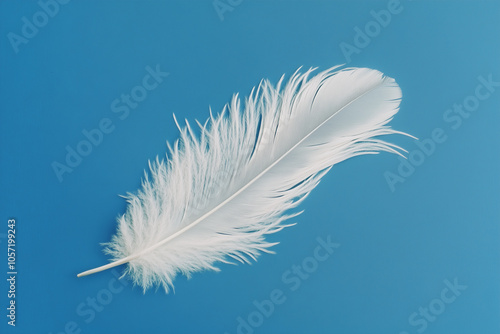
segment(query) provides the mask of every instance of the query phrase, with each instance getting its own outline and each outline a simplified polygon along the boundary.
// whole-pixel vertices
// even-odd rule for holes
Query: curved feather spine
[[[397,105],[388,103],[386,114],[365,130],[362,125],[350,134],[343,134],[332,141],[304,144],[337,115],[384,84],[395,91],[390,94],[399,104],[400,92],[396,85],[376,71],[364,69],[350,69],[334,72],[330,69],[307,81],[312,69],[303,74],[295,73],[282,90],[283,76],[274,89],[266,80],[262,82],[246,101],[246,108],[242,119],[239,115],[239,100],[236,94],[229,108],[225,108],[217,118],[210,116],[210,131],[206,124],[201,127],[201,137],[198,141],[188,122],[182,129],[175,120],[181,132],[181,141],[174,144],[174,149],[169,146],[170,156],[168,169],[159,160],[151,169],[153,181],[146,179],[143,183],[143,191],[136,195],[129,195],[129,210],[121,217],[118,233],[108,245],[108,251],[118,260],[112,263],[80,274],[82,276],[129,262],[128,273],[132,274],[135,283],[141,284],[145,289],[154,283],[162,284],[167,292],[178,270],[189,276],[191,272],[206,269],[216,270],[212,263],[223,260],[226,255],[241,261],[247,261],[246,256],[255,259],[258,254],[274,244],[263,242],[263,236],[289,226],[281,224],[287,217],[284,212],[298,205],[317,184],[322,176],[336,163],[356,155],[377,153],[381,150],[399,154],[399,147],[374,138],[381,135],[400,133],[384,126],[397,111]],[[211,221],[209,231],[221,234],[220,229],[238,241],[249,243],[238,248],[222,247],[220,252],[213,252],[209,249],[199,249],[197,254],[189,254],[187,258],[192,264],[177,263],[178,268],[169,266],[160,259],[140,261],[166,244],[188,232],[217,213],[267,174],[300,147],[310,159],[318,150],[321,162],[310,168],[300,166],[278,189],[283,188],[288,197],[279,207],[270,212],[262,212],[260,219],[266,223],[251,222],[250,227],[240,224],[235,227],[219,226]],[[236,173],[241,173],[245,182],[218,200],[216,205],[189,206],[198,199],[192,192],[184,192],[185,201],[178,212],[177,223],[164,238],[145,246],[131,234],[130,228],[139,236],[143,235],[143,224],[137,223],[145,215],[150,219],[160,218],[165,198],[171,200],[165,192],[168,187],[205,190],[207,185],[203,183],[203,173],[195,174],[192,170],[202,172],[196,161],[189,161],[193,157],[201,157],[203,164],[220,166],[212,160],[223,159],[225,153],[220,147],[232,148],[230,140],[236,140],[245,149],[253,147],[247,154],[242,154],[236,161],[227,163],[230,174],[226,183],[212,185],[220,188],[233,186]],[[283,136],[283,129],[297,128],[293,118],[307,120],[307,113],[315,109],[316,98],[323,99],[326,93],[321,92],[322,87],[331,83],[340,73],[370,77],[376,76],[373,87],[347,102],[298,139],[290,147]],[[181,224],[193,210],[205,212],[189,223]],[[166,266],[164,271],[150,269],[152,262]],[[264,189],[264,199],[277,189]],[[274,160],[265,165],[265,155],[270,155]],[[148,224],[163,232],[162,224]],[[139,249],[127,256],[127,247]],[[177,170],[183,166],[192,168],[186,172]],[[216,239],[220,236],[207,234],[202,236]],[[254,126],[257,118],[262,123],[260,127]],[[327,157],[330,152],[336,153],[336,158]],[[167,172],[174,173],[173,177],[166,176]],[[220,195],[225,189],[216,189]],[[206,243],[205,248],[216,245]],[[345,126],[355,128],[350,123]],[[252,169],[252,163],[258,167]]]

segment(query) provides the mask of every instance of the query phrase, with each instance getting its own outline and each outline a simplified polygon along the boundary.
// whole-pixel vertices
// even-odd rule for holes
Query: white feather
[[[398,110],[401,97],[401,90],[394,80],[375,70],[350,68],[336,71],[332,68],[309,79],[313,69],[303,74],[295,73],[285,85],[283,76],[275,88],[264,79],[245,101],[244,111],[236,94],[218,117],[211,116],[197,135],[186,120],[186,127],[180,127],[180,139],[170,146],[167,160],[158,160],[150,165],[150,176],[146,176],[137,194],[128,194],[128,209],[118,220],[117,232],[105,250],[116,262],[79,274],[82,276],[128,262],[126,272],[135,283],[146,289],[153,286],[162,286],[168,292],[176,275],[180,273],[190,277],[192,273],[204,270],[218,270],[215,266],[217,262],[227,262],[233,259],[243,262],[254,260],[263,252],[268,252],[273,243],[266,242],[265,236],[286,227],[285,221],[300,213],[290,213],[308,194],[333,165],[354,156],[385,151],[399,154],[400,148],[376,138],[382,135],[400,133],[386,126]]]

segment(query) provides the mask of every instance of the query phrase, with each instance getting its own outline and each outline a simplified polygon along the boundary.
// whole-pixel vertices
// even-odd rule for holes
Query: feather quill
[[[242,107],[237,93],[217,117],[212,116],[203,124],[197,123],[200,128],[198,136],[188,122],[183,128],[175,121],[180,131],[180,139],[168,148],[167,158],[150,162],[150,175],[146,174],[142,187],[136,194],[127,194],[128,207],[125,214],[119,217],[117,232],[104,250],[115,262],[78,274],[84,276],[128,262],[124,275],[128,274],[134,283],[143,287],[144,291],[153,286],[162,286],[168,294],[178,273],[188,276],[203,270],[218,270],[215,263],[236,261],[245,262],[256,259],[262,252],[271,253],[270,247],[276,244],[265,241],[265,236],[292,224],[286,224],[287,220],[302,212],[291,212],[307,196],[334,164],[355,156],[383,151],[399,154],[402,149],[378,138],[383,135],[404,133],[393,130],[386,125],[398,111],[401,98],[401,90],[394,80],[375,70],[364,68],[339,69],[335,67],[311,77],[315,68],[302,73],[295,72],[287,82],[282,77],[275,87],[265,79],[252,91]]]

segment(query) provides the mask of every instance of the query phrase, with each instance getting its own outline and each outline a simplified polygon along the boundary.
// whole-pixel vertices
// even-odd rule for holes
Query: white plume
[[[217,262],[228,262],[234,259],[244,263],[257,258],[261,252],[268,252],[273,243],[266,242],[265,236],[287,227],[284,221],[301,213],[290,213],[308,194],[333,165],[354,156],[385,151],[399,154],[400,148],[376,138],[382,135],[401,133],[386,126],[398,110],[402,92],[394,80],[375,70],[363,68],[351,68],[339,70],[335,67],[309,78],[314,68],[303,74],[296,72],[285,85],[283,77],[274,88],[269,81],[264,80],[246,97],[243,110],[237,94],[218,117],[211,116],[203,125],[198,123],[201,130],[196,133],[187,122],[185,127],[180,127],[180,138],[169,149],[168,158],[150,164],[150,176],[146,175],[138,194],[127,194],[128,206],[126,213],[118,219],[118,230],[105,250],[116,262],[79,274],[86,275],[128,262],[126,272],[135,283],[146,289],[153,286],[162,286],[168,292],[176,275],[181,273],[189,277],[192,273],[204,270],[218,270],[215,266]]]

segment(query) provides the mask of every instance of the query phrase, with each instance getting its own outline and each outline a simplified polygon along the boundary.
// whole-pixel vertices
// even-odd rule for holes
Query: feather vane
[[[80,274],[82,276],[128,262],[125,273],[145,290],[153,286],[162,286],[167,293],[173,286],[174,277],[180,273],[190,277],[193,273],[204,270],[218,270],[216,262],[250,262],[276,244],[265,241],[265,236],[279,231],[290,224],[285,222],[301,212],[292,212],[316,186],[333,165],[355,156],[383,151],[399,154],[402,149],[379,138],[384,135],[400,133],[386,125],[398,111],[401,98],[401,90],[394,80],[375,70],[360,68],[339,69],[335,67],[311,77],[314,68],[301,74],[297,71],[286,83],[283,76],[275,86],[264,79],[242,103],[237,94],[218,116],[211,115],[205,124],[197,123],[200,129],[197,135],[188,122],[182,127],[175,121],[180,131],[180,138],[172,145],[168,145],[167,159],[158,159],[150,164],[150,175],[146,174],[141,189],[135,194],[127,194],[128,207],[125,214],[118,218],[117,232],[105,250],[115,262]]]

